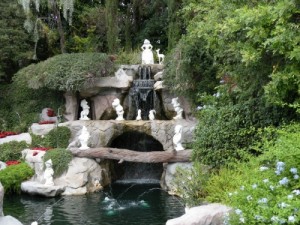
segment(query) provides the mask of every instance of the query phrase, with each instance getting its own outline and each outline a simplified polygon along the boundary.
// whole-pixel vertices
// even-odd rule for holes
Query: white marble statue
[[[159,64],[163,64],[163,63],[165,56],[166,55],[162,54],[159,53],[160,49],[158,49],[154,51],[158,52],[157,53],[158,58],[159,62]]]
[[[137,121],[142,120],[141,113],[141,109],[138,109],[137,113],[138,112],[136,119]]]
[[[181,143],[182,135],[182,125],[176,125],[175,128],[175,133],[173,137],[173,141],[174,147],[176,151],[184,150],[184,149]]]
[[[174,117],[172,118],[176,120],[177,119],[183,119],[182,112],[183,114],[183,109],[181,108],[179,103],[178,101],[178,97],[174,98],[173,98],[171,102],[177,115]]]
[[[86,127],[84,126],[83,125],[81,132],[81,133],[78,138],[80,142],[81,146],[82,147],[78,148],[82,150],[89,149],[88,145],[88,141],[90,137],[90,135]]]
[[[120,101],[117,97],[112,103],[112,107],[114,108],[117,114],[117,116],[116,120],[124,120],[124,116],[123,118],[124,112],[122,105],[121,107]]]
[[[88,116],[90,107],[89,107],[87,102],[86,99],[83,99],[80,104],[82,108],[82,110],[80,114],[80,120],[90,120],[90,118]]]
[[[46,168],[44,172],[44,176],[43,176],[45,180],[45,185],[50,186],[54,186],[53,178],[54,172],[53,168],[52,167],[52,161],[50,158],[49,160],[45,162],[45,164]]]
[[[154,120],[155,118],[156,111],[154,110],[150,110],[149,113],[149,120]]]
[[[154,64],[154,58],[152,50],[152,45],[151,45],[149,40],[145,38],[144,43],[141,48],[143,50],[142,55],[142,64]]]

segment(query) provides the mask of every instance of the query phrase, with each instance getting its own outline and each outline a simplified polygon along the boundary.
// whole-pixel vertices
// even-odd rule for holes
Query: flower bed
[[[34,147],[36,148],[32,148],[31,150],[35,150],[32,155],[35,156],[39,154],[39,151],[47,151],[52,149],[53,148],[41,147]]]
[[[40,121],[39,123],[40,125],[47,124],[54,124],[56,122],[54,121]]]
[[[43,151],[47,151],[51,149],[53,148],[51,148],[47,147],[49,148],[45,147],[33,147],[35,148],[31,148],[31,150],[36,150]]]
[[[20,161],[14,160],[10,161],[7,161],[6,164],[8,166],[16,165],[20,163]]]
[[[14,135],[18,135],[17,134],[16,132],[7,131],[3,131],[5,132],[0,132],[0,138],[4,138],[8,136]]]

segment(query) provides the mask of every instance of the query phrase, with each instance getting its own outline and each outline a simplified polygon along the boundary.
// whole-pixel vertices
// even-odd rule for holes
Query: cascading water
[[[142,66],[140,67],[139,68],[139,79],[135,79],[131,88],[129,94],[131,101],[133,104],[131,109],[129,110],[134,112],[133,115],[135,115],[135,113],[139,108],[141,111],[141,116],[143,120],[148,120],[148,116],[149,112],[151,109],[155,109],[155,104],[156,94],[154,90],[154,85],[155,81],[151,76],[151,67],[147,66]],[[130,118],[133,119],[135,118]]]
[[[119,182],[126,183],[124,182],[131,183],[159,183],[163,171],[163,167],[162,163],[142,163],[124,162],[120,163],[116,162],[114,164],[114,175],[115,179]],[[128,149],[142,152],[155,151],[163,151],[163,147],[160,142],[159,142],[152,137],[146,134],[137,132],[126,132],[121,135],[115,139],[113,141],[110,147],[119,148],[124,148]]]

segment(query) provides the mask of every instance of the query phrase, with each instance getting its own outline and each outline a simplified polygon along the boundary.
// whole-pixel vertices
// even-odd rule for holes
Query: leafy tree
[[[184,6],[181,13],[184,17],[192,19],[188,22],[187,33],[180,41],[167,61],[166,76],[166,83],[176,91],[192,98],[196,104],[206,105],[207,109],[200,113],[194,152],[195,159],[215,166],[219,166],[229,161],[240,160],[245,152],[252,152],[251,146],[256,139],[257,129],[271,124],[276,125],[280,124],[282,120],[297,119],[295,111],[284,107],[289,104],[297,108],[299,96],[299,84],[296,73],[299,72],[299,61],[297,57],[299,34],[299,29],[291,29],[299,25],[298,16],[299,6],[294,0],[268,1],[219,1],[195,0]],[[211,94],[218,92],[219,98],[207,98],[206,93]],[[226,84],[220,85],[216,84],[217,78]],[[279,108],[273,104],[281,100]]]
[[[0,41],[1,45],[0,52],[0,82],[10,83],[13,75],[18,69],[28,64],[32,56],[30,52],[30,47],[31,49],[33,43],[30,40],[30,36],[23,30],[22,26],[25,16],[20,6],[16,3],[6,0],[0,1]]]

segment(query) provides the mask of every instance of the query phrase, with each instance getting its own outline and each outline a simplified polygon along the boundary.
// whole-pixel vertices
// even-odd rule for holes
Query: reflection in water
[[[66,196],[55,198],[47,198],[27,195],[13,196],[5,196],[4,201],[4,211],[5,215],[12,215],[21,221],[24,225],[28,225],[34,221],[38,221],[39,225],[78,225],[82,224],[87,225],[139,225],[143,224],[156,225],[164,225],[168,219],[180,216],[184,213],[184,208],[179,198],[173,196],[169,196],[165,191],[161,190],[157,184],[114,184],[111,188],[107,188],[102,192],[78,196]]]

